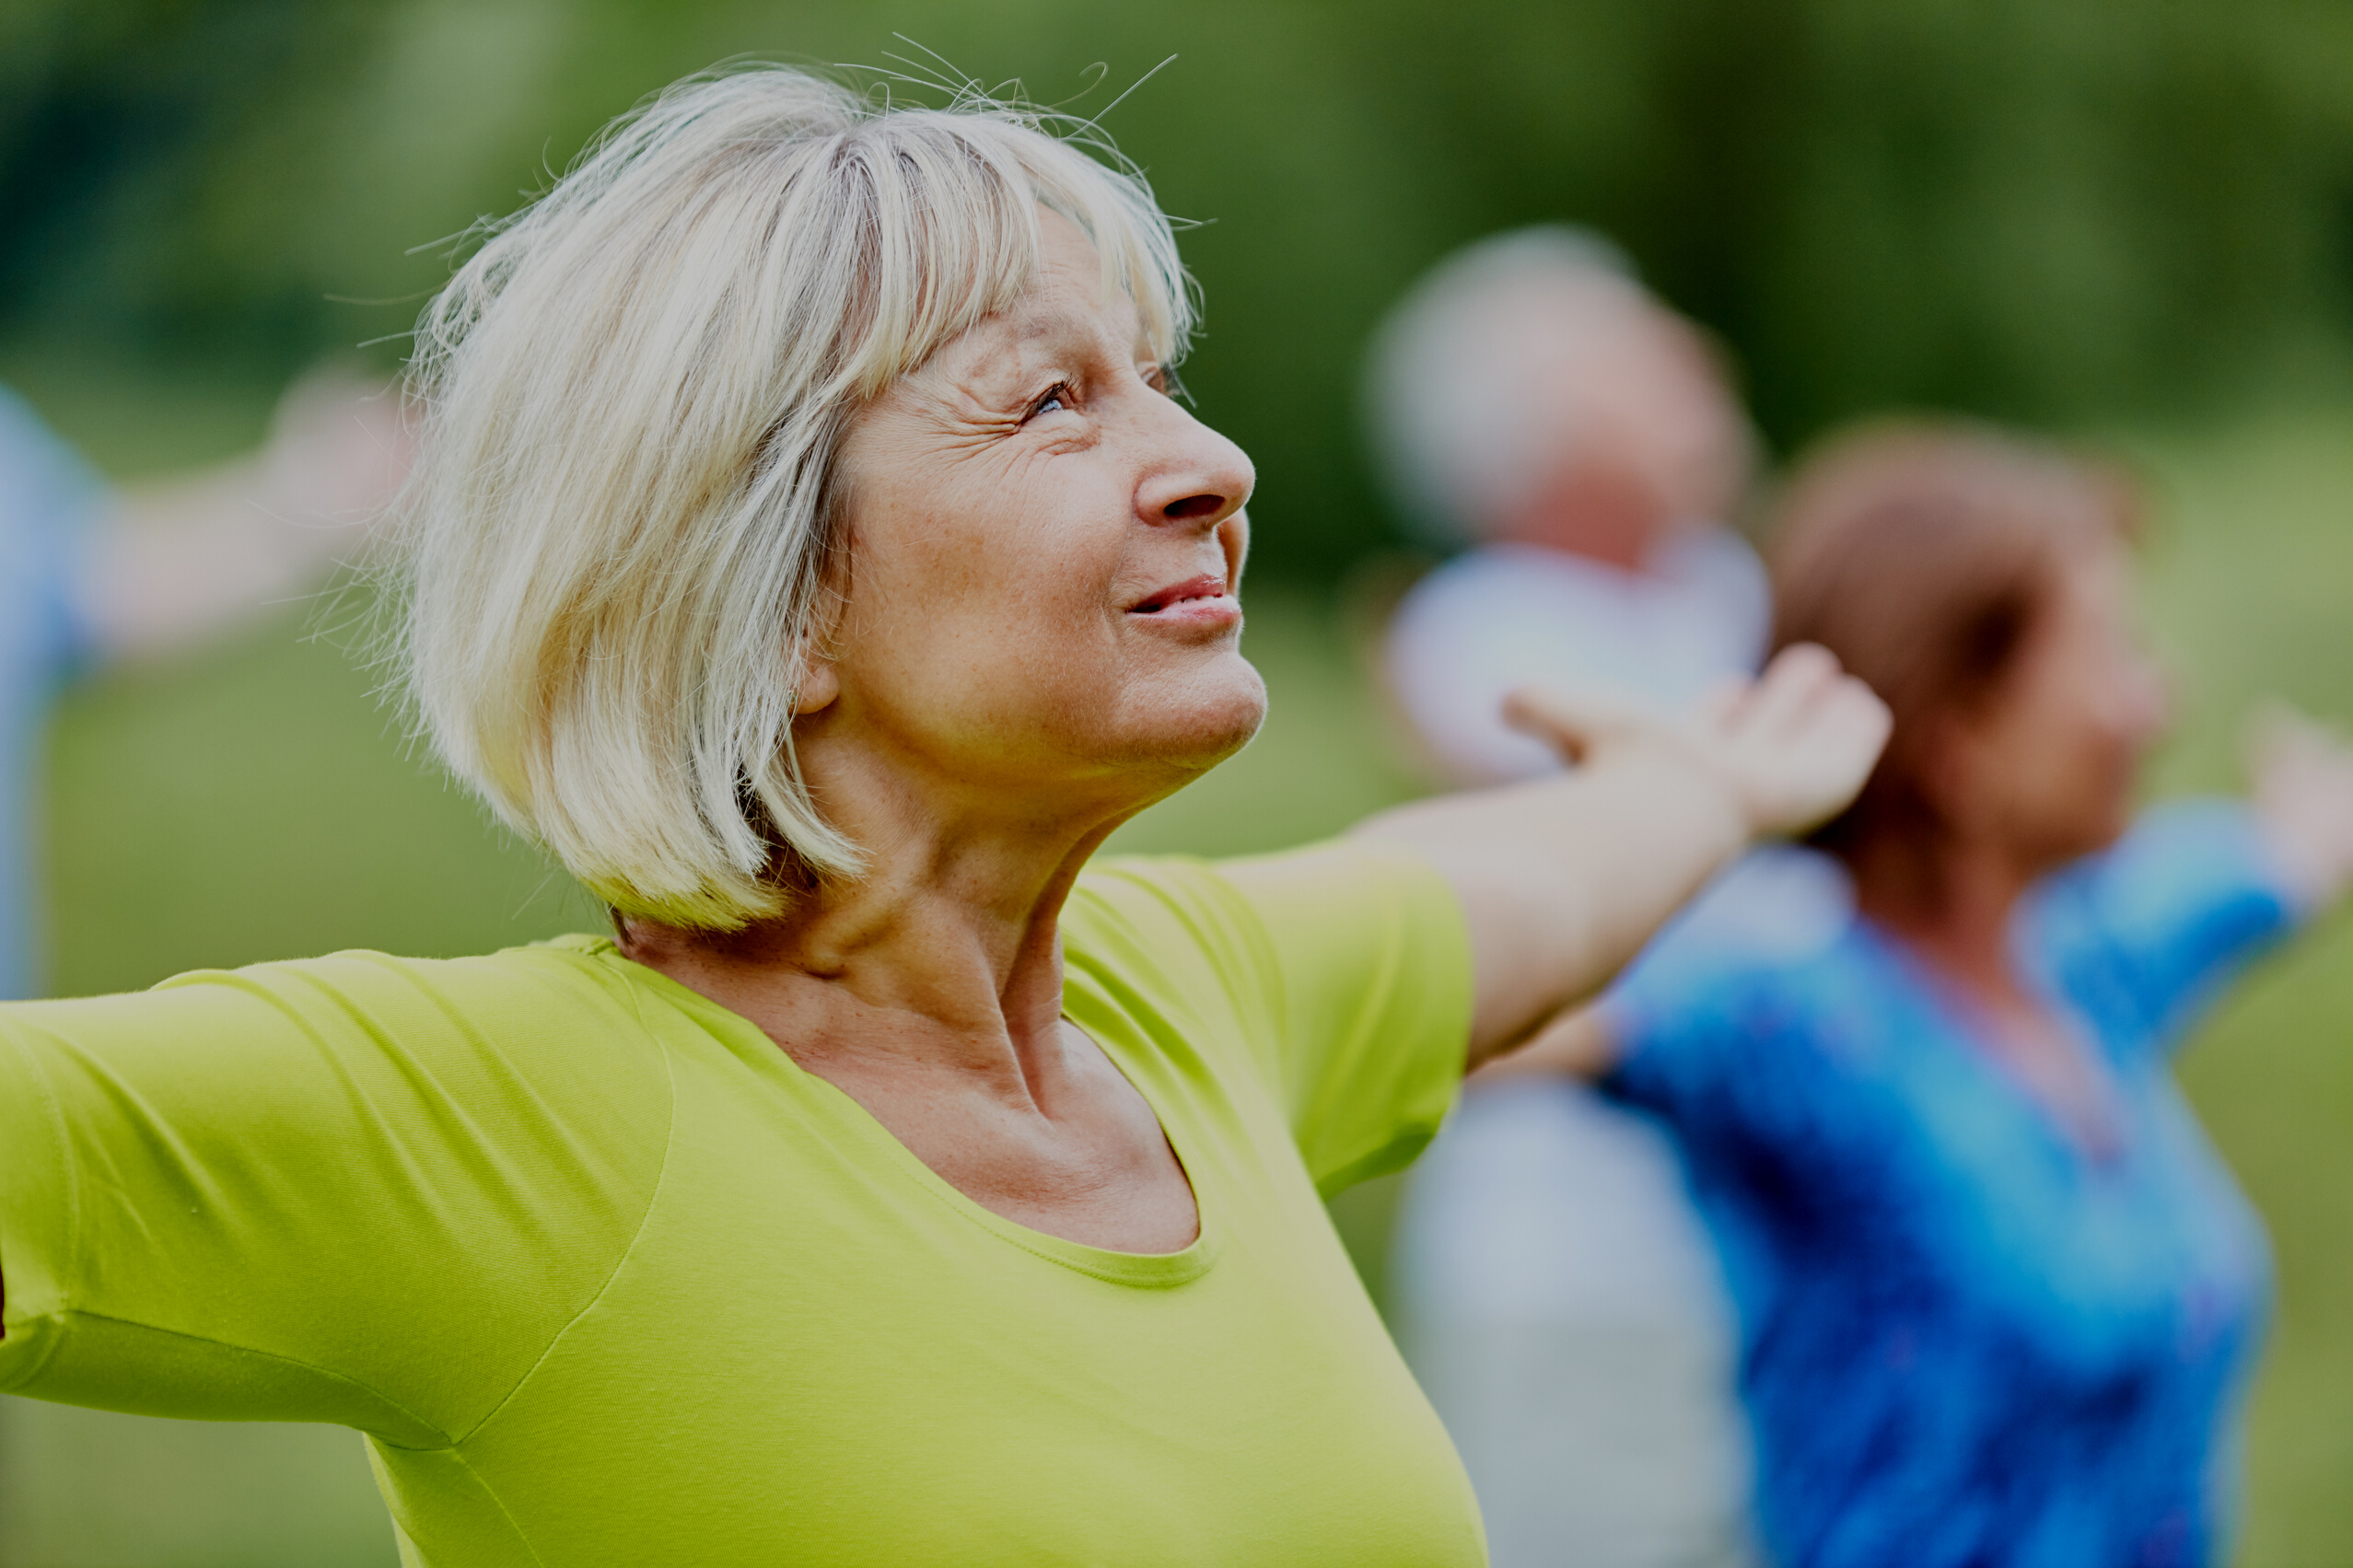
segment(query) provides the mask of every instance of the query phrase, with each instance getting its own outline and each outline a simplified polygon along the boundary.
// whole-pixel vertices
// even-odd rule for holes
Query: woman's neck
[[[1000,778],[984,790],[941,770],[862,765],[834,749],[811,748],[803,763],[833,823],[868,854],[863,875],[810,890],[782,916],[729,936],[688,933],[641,921],[623,923],[623,951],[753,1023],[805,1072],[847,1096],[914,1157],[976,1203],[1019,1224],[1086,1244],[1142,1252],[1173,1252],[1199,1236],[1199,1212],[1183,1169],[1151,1106],[1096,1041],[1063,1021],[1059,913],[1087,858],[1118,822],[1147,802],[1090,799],[1084,783],[1010,792]]]
[[[1928,960],[1937,970],[1995,1005],[2027,999],[2010,943],[2011,923],[2018,902],[2039,875],[1993,845],[1949,841],[1925,852],[1889,850],[1858,857],[1854,866],[1858,906],[1865,914]]]
[[[2047,869],[2024,864],[1991,846],[1948,842],[1928,856],[1864,858],[1855,866],[1858,906],[1953,988],[1987,1036],[1982,1043],[2094,1157],[2113,1153],[2123,1137],[2115,1095],[2095,1054],[2021,973],[2010,935],[2018,902]]]
[[[951,1067],[1007,1076],[1008,1091],[1029,1079],[1031,1054],[1052,1048],[1061,1010],[1062,967],[1057,918],[1082,866],[1111,831],[1139,806],[1080,800],[1055,813],[1031,795],[1017,817],[1002,809],[1003,793],[973,791],[953,781],[926,782],[898,766],[885,772],[840,756],[806,757],[814,794],[833,804],[833,820],[868,854],[863,874],[803,893],[784,914],[733,934],[691,932],[636,918],[623,923],[623,953],[755,1021],[799,1059],[884,1055],[909,1066]]]

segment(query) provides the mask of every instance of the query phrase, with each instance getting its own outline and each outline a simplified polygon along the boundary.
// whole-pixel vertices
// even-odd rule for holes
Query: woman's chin
[[[1155,691],[1131,692],[1124,731],[1132,748],[1161,764],[1194,772],[1206,772],[1241,749],[1260,729],[1267,710],[1267,693],[1263,680],[1253,667],[1236,654],[1218,659],[1212,668],[1190,672],[1187,679]]]

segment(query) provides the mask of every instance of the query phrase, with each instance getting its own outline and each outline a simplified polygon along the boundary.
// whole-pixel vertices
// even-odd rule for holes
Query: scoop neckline
[[[898,1168],[915,1186],[973,1225],[1036,1257],[1108,1283],[1147,1288],[1169,1288],[1186,1283],[1206,1274],[1223,1249],[1219,1206],[1206,1186],[1206,1164],[1196,1157],[1190,1128],[1174,1126],[1164,1107],[1102,1035],[1073,1014],[1067,982],[1060,1017],[1083,1034],[1143,1098],[1187,1182],[1196,1212],[1196,1236],[1185,1248],[1167,1253],[1142,1253],[1096,1247],[1025,1225],[983,1205],[928,1166],[852,1096],[803,1066],[753,1021],[652,968],[623,955],[611,936],[583,934],[548,944],[623,967],[624,978],[718,1032],[743,1034],[761,1047],[789,1083],[814,1098],[845,1130]]]

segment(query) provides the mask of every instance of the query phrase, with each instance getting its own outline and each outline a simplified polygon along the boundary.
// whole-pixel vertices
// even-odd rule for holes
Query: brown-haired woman
[[[2136,765],[2164,723],[2163,682],[2134,638],[2129,600],[2137,497],[2119,473],[2094,462],[1973,425],[1890,423],[1850,433],[1805,462],[1786,493],[1776,532],[1779,642],[1819,641],[1884,696],[1895,716],[1892,741],[1860,798],[1814,836],[1852,878],[1854,915],[1744,935],[1700,912],[1664,937],[1605,1003],[1558,1026],[1518,1063],[1583,1071],[1669,1125],[1725,1260],[1742,1322],[1742,1393],[1755,1435],[1760,1534],[1776,1562],[1803,1565],[2198,1564],[2225,1554],[2233,1492],[2229,1435],[2268,1303],[2263,1231],[2172,1087],[2168,1053],[2221,978],[2341,892],[2353,870],[2353,756],[2301,724],[2282,723],[2256,753],[2253,803],[2198,802],[2130,818]]]

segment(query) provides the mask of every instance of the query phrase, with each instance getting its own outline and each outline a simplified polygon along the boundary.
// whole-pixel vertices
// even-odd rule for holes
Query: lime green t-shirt
[[[1471,971],[1458,908],[1435,874],[1400,854],[1346,846],[1249,862],[1115,861],[1087,875],[1065,913],[1066,1007],[1155,1109],[1196,1191],[1201,1235],[1185,1251],[1154,1257],[1102,1250],[1031,1231],[974,1204],[751,1024],[587,936],[458,961],[360,954],[183,977],[140,995],[0,1006],[0,1390],[143,1413],[341,1423],[364,1432],[409,1564],[1194,1564],[1429,1568],[1484,1561],[1476,1507],[1446,1436],[1383,1333],[1317,1194],[1406,1161],[1435,1130],[1461,1072]]]

